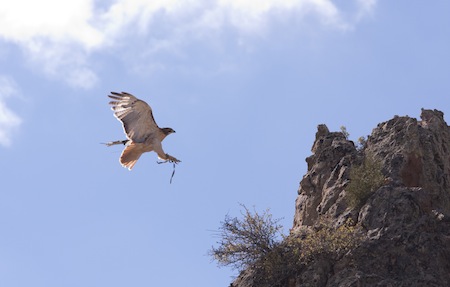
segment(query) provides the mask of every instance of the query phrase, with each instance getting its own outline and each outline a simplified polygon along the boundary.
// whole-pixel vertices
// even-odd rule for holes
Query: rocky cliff
[[[389,121],[378,124],[363,146],[358,148],[341,132],[330,132],[325,125],[319,125],[312,149],[312,155],[306,159],[308,169],[300,183],[296,201],[294,223],[289,237],[295,237],[306,228],[315,226],[324,218],[331,220],[331,224],[338,228],[350,218],[362,236],[359,245],[335,260],[327,260],[322,257],[312,260],[291,274],[289,279],[282,282],[287,287],[312,286],[450,286],[450,130],[444,119],[442,112],[435,110],[422,110],[420,121],[413,118],[396,116]],[[350,175],[353,167],[361,164],[369,155],[379,162],[384,180],[360,205],[352,207],[348,204],[347,188],[352,179]],[[242,287],[259,286],[254,277],[256,273],[251,270],[245,270],[231,286]]]

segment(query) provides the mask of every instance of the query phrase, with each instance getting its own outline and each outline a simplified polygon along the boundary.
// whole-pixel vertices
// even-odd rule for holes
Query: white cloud
[[[93,16],[93,1],[89,0],[66,1],[54,0],[41,0],[37,1],[29,0],[0,1],[0,35],[7,40],[27,45],[31,41],[37,41],[43,38],[55,42],[80,44],[88,49],[100,45],[103,41],[103,36],[102,32],[92,26]]]
[[[17,130],[20,125],[22,121],[15,113],[8,108],[5,102],[6,98],[13,96],[17,94],[17,90],[14,81],[3,76],[0,76],[0,145],[6,146],[10,146],[12,142],[12,137],[13,133]]]
[[[104,23],[104,32],[110,36],[114,37],[117,33],[121,33],[124,29],[128,28],[130,24],[136,24],[138,29],[142,31],[146,31],[149,25],[149,23],[157,13],[164,14],[164,18],[174,18],[198,9],[202,9],[200,1],[196,0],[155,0],[151,1],[145,0],[121,0],[123,1],[118,1],[109,8],[104,14],[100,16],[100,20]]]
[[[11,1],[0,0],[0,38],[16,44],[24,50],[27,58],[35,69],[39,69],[50,77],[63,80],[72,85],[88,88],[94,85],[96,81],[96,77],[86,60],[90,51],[100,47],[104,44],[104,32],[95,27],[94,7],[92,0],[63,1],[57,0],[17,0]],[[83,73],[85,80],[79,80]]]
[[[133,22],[140,31],[148,31],[152,20],[156,18],[171,21],[177,24],[176,30],[181,26],[186,27],[195,27],[195,29],[219,29],[231,26],[242,32],[259,32],[262,27],[271,21],[271,13],[294,14],[300,17],[307,15],[316,15],[323,24],[332,25],[339,29],[344,28],[348,25],[341,17],[339,9],[329,0],[217,0],[213,1],[197,0],[165,0],[160,1],[134,0],[123,0],[116,3],[101,17],[105,24],[105,31],[112,35],[125,31]]]
[[[91,55],[110,48],[127,49],[129,37],[149,39],[150,46],[143,53],[164,49],[176,53],[179,45],[192,41],[192,37],[231,28],[238,32],[239,37],[245,37],[264,34],[273,21],[278,21],[290,17],[296,21],[308,21],[312,18],[319,20],[316,24],[340,30],[347,30],[355,24],[352,19],[360,19],[373,12],[377,0],[353,0],[359,8],[351,17],[343,17],[349,13],[344,13],[330,0],[151,0],[118,0],[111,4],[102,2],[103,7],[96,7],[94,0],[63,1],[59,0],[0,0],[0,39],[16,44],[24,50],[30,63],[50,77],[63,80],[70,85],[86,88],[92,87],[98,80],[89,59]],[[165,43],[162,47],[158,42]]]

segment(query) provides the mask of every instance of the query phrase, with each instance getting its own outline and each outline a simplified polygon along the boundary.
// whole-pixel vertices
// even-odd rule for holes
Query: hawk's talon
[[[169,162],[170,163],[178,164],[180,161],[181,163],[181,161],[169,155],[167,155],[167,159],[163,161],[157,161],[158,164],[161,164]]]
[[[166,154],[167,160],[165,161],[168,161],[172,163],[177,164],[180,162],[181,162],[181,161],[172,156],[171,156],[168,154]]]

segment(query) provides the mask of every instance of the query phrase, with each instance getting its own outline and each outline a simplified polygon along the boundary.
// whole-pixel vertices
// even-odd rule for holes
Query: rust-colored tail
[[[136,144],[132,143],[133,144],[128,145],[123,151],[120,158],[120,162],[122,166],[131,170],[134,166],[139,158],[142,154],[142,149],[138,146]]]

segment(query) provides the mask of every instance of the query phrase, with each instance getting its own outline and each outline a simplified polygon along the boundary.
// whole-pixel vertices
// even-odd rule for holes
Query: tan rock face
[[[325,125],[319,125],[312,149],[312,155],[306,159],[308,170],[301,181],[295,205],[295,214],[292,235],[303,227],[315,225],[323,216],[329,218],[337,226],[343,223],[348,217],[361,226],[364,237],[362,245],[335,262],[314,261],[303,270],[299,270],[297,275],[288,280],[290,286],[450,286],[450,128],[446,123],[442,112],[435,110],[422,110],[421,121],[406,116],[402,117],[396,116],[390,120],[379,124],[368,138],[365,147],[360,150],[340,132],[330,132]],[[382,172],[386,179],[381,187],[372,193],[364,203],[357,208],[349,208],[346,199],[346,187],[350,181],[350,169],[361,162],[369,154],[382,164]],[[254,286],[245,280],[234,286]]]
[[[444,120],[442,112],[435,110],[422,110],[421,121],[408,117],[396,117],[377,126],[367,140],[366,147],[359,152],[339,133],[324,133],[325,127],[319,127],[312,154],[308,159],[308,171],[301,181],[296,204],[293,232],[302,225],[312,225],[322,216],[331,216],[337,225],[343,222],[346,217],[351,217],[363,227],[366,237],[361,246],[334,264],[332,273],[326,274],[326,283],[319,286],[450,286],[450,129]],[[358,210],[352,210],[345,204],[345,188],[350,179],[349,172],[351,166],[360,162],[366,154],[372,154],[383,166],[382,172],[386,178],[385,184],[371,195],[363,206]],[[296,280],[298,287],[313,278],[313,274],[304,270]]]
[[[296,209],[293,230],[303,225],[313,225],[321,215],[325,215],[338,218],[337,223],[343,222],[345,218],[351,216],[355,218],[356,212],[348,209],[345,200],[345,186],[350,181],[349,172],[352,165],[360,163],[365,154],[372,154],[378,160],[382,162],[383,173],[386,177],[386,184],[408,187],[420,187],[427,190],[428,198],[430,202],[429,208],[438,209],[450,214],[450,131],[444,120],[442,112],[435,110],[422,110],[421,121],[408,117],[396,117],[377,126],[367,140],[366,148],[358,153],[352,141],[346,140],[344,135],[339,132],[329,132],[325,125],[319,125],[312,151],[312,155],[306,159],[308,170],[301,181],[296,202]]]
[[[379,159],[383,161],[384,173],[394,181],[401,185],[408,187],[421,187],[426,189],[432,202],[433,208],[440,209],[449,213],[450,209],[450,130],[443,118],[443,113],[436,110],[422,110],[421,121],[407,117],[397,117],[387,122],[378,125],[368,140],[368,147],[366,152],[373,152]]]
[[[296,201],[296,211],[294,221],[294,229],[303,225],[313,225],[318,219],[320,215],[331,214],[335,216],[343,212],[345,205],[343,196],[344,188],[349,180],[349,172],[351,164],[356,160],[357,151],[353,142],[347,140],[341,132],[329,132],[325,125],[319,125],[314,144],[312,149],[313,155],[307,158],[308,170],[306,174],[300,182],[299,195]]]

